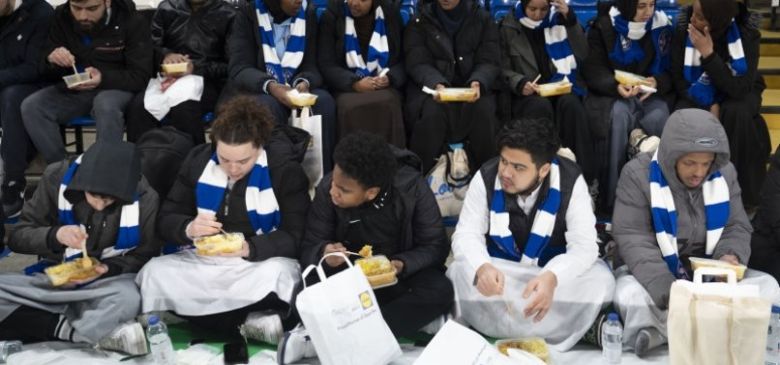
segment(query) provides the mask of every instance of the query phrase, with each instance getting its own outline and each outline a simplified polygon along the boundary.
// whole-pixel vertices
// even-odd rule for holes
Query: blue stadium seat
[[[318,22],[320,20],[322,15],[327,8],[328,4],[328,0],[312,0],[312,4],[315,8]]]
[[[83,127],[91,127],[95,126],[95,121],[89,116],[83,116],[81,117],[73,118],[66,124],[60,127],[60,131],[61,135],[66,147],[73,145],[75,145],[77,155],[84,152],[83,138]],[[74,142],[68,143],[66,137],[66,129],[73,128],[75,138]]]
[[[400,6],[400,14],[403,26],[406,26],[411,19],[415,16],[417,7],[417,0],[402,0]]]
[[[489,0],[489,8],[492,18],[497,22],[504,18],[516,4],[517,0]]]

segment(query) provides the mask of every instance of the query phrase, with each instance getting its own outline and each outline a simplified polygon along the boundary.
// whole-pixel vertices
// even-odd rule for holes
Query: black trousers
[[[751,241],[751,254],[748,266],[752,269],[763,271],[773,276],[776,280],[780,281],[780,242],[774,234],[763,234],[759,232],[754,232]]]
[[[57,340],[54,334],[59,320],[59,314],[57,314],[34,308],[25,306],[21,306],[0,322],[0,341],[15,340],[19,340],[24,343]]]
[[[281,316],[283,329],[286,331],[295,327],[299,321],[297,313],[289,304],[279,299],[275,293],[271,293],[260,301],[254,304],[241,308],[225,312],[201,316],[181,316],[193,324],[204,329],[217,333],[219,335],[240,338],[238,327],[245,322],[248,314],[252,312],[269,311],[273,311]]]
[[[205,143],[203,115],[208,112],[214,112],[221,89],[216,83],[205,82],[203,93],[199,102],[190,100],[172,107],[164,120],[165,125],[170,125],[192,137],[195,145]],[[134,97],[127,109],[127,122],[126,129],[128,141],[135,142],[146,132],[158,127],[161,123],[144,108],[145,90]]]
[[[449,143],[465,142],[471,171],[475,171],[486,161],[497,154],[495,146],[496,120],[496,106],[495,95],[482,95],[480,99],[473,103],[438,103],[431,98],[426,99],[423,103],[420,117],[417,121],[411,136],[410,149],[421,158],[423,166],[423,172],[427,174],[434,166],[438,158],[445,150],[445,145]]]
[[[454,291],[451,281],[447,278],[442,270],[433,268],[426,268],[406,278],[400,280],[396,285],[376,290],[375,293],[384,319],[395,336],[400,337],[412,335],[435,319],[450,311],[454,302]]]
[[[569,148],[574,152],[577,158],[577,162],[581,169],[586,182],[590,183],[597,177],[598,169],[598,163],[595,149],[589,126],[585,109],[581,98],[573,94],[562,95],[562,96],[547,98],[536,95],[512,97],[512,119],[527,118],[547,118],[555,123],[556,129],[560,137],[562,146]]]
[[[36,151],[22,121],[21,108],[22,101],[28,96],[40,89],[40,85],[32,84],[21,84],[4,87],[0,91],[0,120],[3,132],[2,144],[0,144],[0,153],[4,162],[5,176],[4,184],[13,181],[20,183],[25,183],[25,171],[29,162],[35,155]]]

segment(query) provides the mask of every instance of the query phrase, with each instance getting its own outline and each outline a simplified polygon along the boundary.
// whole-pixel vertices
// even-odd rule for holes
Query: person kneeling
[[[147,345],[141,325],[134,321],[140,310],[140,293],[133,280],[137,271],[152,257],[158,255],[161,245],[155,237],[155,219],[158,207],[158,196],[142,176],[139,155],[132,144],[124,142],[107,142],[99,141],[75,160],[57,162],[47,167],[31,200],[25,203],[19,223],[12,228],[8,244],[14,252],[40,256],[45,259],[25,269],[27,275],[19,273],[0,273],[0,340],[21,340],[25,342],[56,340],[96,343],[101,347],[133,354],[147,353]],[[50,280],[39,273],[63,260],[83,262],[83,252],[97,261],[92,271],[77,280]]]
[[[614,277],[603,261],[597,261],[598,251],[595,222],[588,188],[577,165],[568,159],[555,156],[559,147],[558,136],[548,119],[520,119],[505,126],[498,137],[499,156],[485,163],[471,181],[453,238],[454,261],[447,272],[455,287],[457,316],[480,332],[493,337],[541,337],[561,351],[568,350],[585,334],[605,304],[611,302],[614,286]]]
[[[357,252],[366,244],[371,244],[374,255],[386,255],[394,267],[398,278],[397,284],[375,290],[382,314],[393,334],[398,337],[411,335],[435,320],[440,321],[453,305],[453,289],[444,272],[444,264],[450,248],[434,196],[420,173],[421,161],[409,151],[392,148],[381,137],[363,132],[356,132],[344,138],[335,149],[334,157],[335,167],[332,173],[324,177],[318,187],[308,216],[302,260],[305,265],[318,263],[325,254],[336,252]],[[303,353],[293,350],[298,348],[296,341],[306,336],[304,331],[298,331],[288,338],[287,345],[279,347],[285,364],[294,361]],[[325,268],[332,273],[347,268],[342,257],[330,256],[325,259]]]
[[[750,256],[751,225],[743,206],[735,167],[729,162],[730,150],[726,133],[721,123],[709,112],[697,109],[684,109],[675,112],[668,120],[657,151],[652,155],[648,153],[642,154],[627,164],[619,180],[614,215],[613,235],[620,259],[627,265],[617,269],[615,304],[625,322],[624,347],[632,348],[640,358],[649,350],[666,343],[666,324],[671,286],[675,280],[692,278],[689,261],[693,257],[705,257],[733,264],[746,264]],[[780,288],[774,278],[767,274],[749,269],[740,284],[754,284],[759,287],[761,296],[775,303],[780,299]]]
[[[240,335],[273,344],[279,343],[284,328],[291,328],[298,322],[289,305],[300,282],[298,243],[303,233],[306,212],[309,206],[308,181],[300,165],[274,147],[281,141],[273,131],[273,115],[249,97],[237,97],[224,104],[211,131],[211,143],[195,147],[183,163],[177,179],[161,207],[158,222],[161,236],[166,240],[185,247],[199,238],[217,235],[221,232],[242,233],[244,238],[236,250],[213,252],[187,249],[154,259],[140,272],[136,280],[143,294],[143,311],[172,311],[199,326],[235,338]]]

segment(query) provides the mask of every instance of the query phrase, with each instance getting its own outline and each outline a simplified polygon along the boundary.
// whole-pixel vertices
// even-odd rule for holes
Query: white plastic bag
[[[181,103],[189,100],[200,101],[201,99],[204,87],[204,80],[202,76],[194,75],[187,75],[178,79],[167,89],[163,92],[161,86],[162,79],[158,78],[151,78],[148,84],[144,96],[144,108],[159,121],[167,115],[171,108]]]
[[[311,110],[308,106],[300,109],[293,109],[290,118],[290,125],[304,130],[310,134],[312,138],[305,155],[302,166],[310,182],[310,188],[316,187],[319,182],[322,178],[324,169],[323,166],[322,131],[322,119],[320,115],[311,115]]]
[[[319,275],[320,282],[305,288],[297,297],[296,306],[302,321],[308,332],[321,363],[325,365],[384,365],[401,356],[402,352],[398,343],[383,318],[374,293],[361,269],[352,265],[342,253],[332,253],[324,256],[318,266],[310,265],[302,274],[304,281],[313,270]],[[322,267],[325,257],[339,255],[345,258],[349,268],[329,277],[326,276]]]
[[[516,365],[522,363],[504,356],[492,345],[485,340],[482,336],[450,319],[439,331],[414,363],[414,365],[438,365],[442,364],[453,365]]]

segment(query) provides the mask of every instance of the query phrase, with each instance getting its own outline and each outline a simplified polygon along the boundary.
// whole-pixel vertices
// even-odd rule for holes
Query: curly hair
[[[254,147],[258,148],[264,145],[270,137],[273,129],[273,115],[267,107],[258,103],[255,99],[249,96],[237,96],[227,101],[221,105],[218,111],[218,115],[211,129],[210,137],[213,142],[219,141],[229,145],[238,145],[251,142]]]
[[[333,158],[335,163],[345,174],[354,179],[364,188],[383,187],[393,180],[397,167],[397,163],[394,153],[386,142],[378,136],[363,132],[356,132],[348,135],[341,140],[335,149]]]
[[[499,153],[504,148],[519,149],[525,151],[531,155],[532,160],[536,166],[540,166],[546,163],[550,163],[555,157],[560,146],[560,140],[551,120],[547,118],[524,118],[511,121],[506,124],[499,133],[497,137]]]

